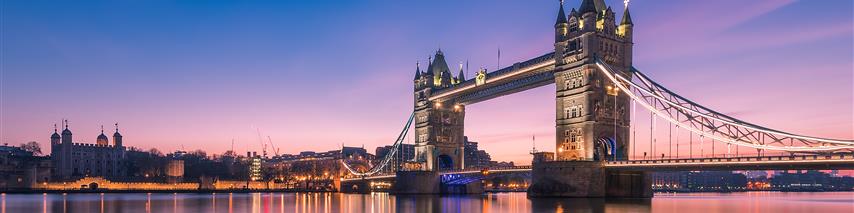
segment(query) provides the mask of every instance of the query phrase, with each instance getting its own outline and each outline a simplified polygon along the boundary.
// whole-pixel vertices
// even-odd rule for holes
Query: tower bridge
[[[601,0],[582,0],[580,6],[566,15],[562,0],[554,27],[554,51],[491,72],[481,69],[472,79],[466,79],[461,69],[457,76],[452,75],[442,51],[437,51],[425,70],[416,67],[414,82],[414,107],[413,112],[386,158],[369,171],[358,172],[343,164],[352,175],[342,180],[342,191],[369,191],[369,181],[393,181],[395,193],[477,192],[478,178],[511,173],[530,173],[533,182],[527,193],[532,196],[601,197],[652,197],[648,172],[662,170],[815,169],[854,169],[854,140],[842,140],[808,136],[780,131],[746,122],[705,107],[675,93],[645,75],[632,65],[634,25],[627,5],[618,23],[614,11]],[[555,119],[556,137],[554,153],[537,153],[541,157],[528,167],[465,169],[463,145],[465,110],[469,105],[555,83]],[[635,104],[648,111],[651,115],[679,128],[727,147],[746,147],[762,151],[781,151],[788,154],[781,156],[737,156],[670,159],[630,159],[630,126]],[[409,130],[414,126],[415,159],[394,159]]]

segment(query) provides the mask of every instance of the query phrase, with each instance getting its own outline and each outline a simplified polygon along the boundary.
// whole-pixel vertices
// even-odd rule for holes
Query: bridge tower
[[[627,8],[624,12],[621,22],[617,25],[614,11],[609,7],[605,7],[603,0],[583,0],[578,10],[572,9],[569,15],[565,16],[562,0],[555,26],[555,68],[554,77],[556,85],[556,146],[555,161],[536,162],[532,168],[532,184],[528,190],[528,195],[534,197],[544,196],[551,197],[652,197],[649,175],[643,172],[632,172],[610,171],[605,168],[604,161],[627,160],[629,147],[629,108],[630,98],[602,74],[596,64],[597,59],[603,61],[611,66],[620,75],[631,79],[630,71],[632,60],[632,36],[633,24]]]
[[[414,93],[415,131],[415,160],[422,163],[422,170],[432,171],[464,168],[464,126],[465,106],[456,103],[432,101],[428,100],[432,92],[439,89],[450,87],[464,80],[462,74],[456,78],[452,76],[442,51],[438,50],[430,62],[426,71],[422,72],[420,68],[416,68]]]
[[[619,26],[615,22],[615,15],[610,7],[605,8],[604,0],[584,0],[577,11],[573,8],[567,17],[564,12],[562,0],[555,27],[555,71],[556,95],[556,161],[580,161],[625,160],[629,149],[629,97],[624,94],[603,75],[594,64],[597,57],[624,74],[628,78],[632,77],[626,72],[631,68],[632,50],[632,22],[627,8],[624,12],[623,18]]]

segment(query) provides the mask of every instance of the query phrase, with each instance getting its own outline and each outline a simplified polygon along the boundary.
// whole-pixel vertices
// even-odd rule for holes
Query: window
[[[571,118],[570,114],[571,116],[570,111],[571,111],[570,108],[565,108],[565,117],[567,118]]]

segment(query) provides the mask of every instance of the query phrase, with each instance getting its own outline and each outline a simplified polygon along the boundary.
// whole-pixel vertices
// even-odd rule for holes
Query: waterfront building
[[[96,144],[92,144],[73,142],[72,134],[67,121],[64,121],[64,130],[59,134],[56,128],[50,138],[51,144],[51,160],[55,170],[52,173],[56,179],[67,180],[87,176],[114,177],[123,177],[126,175],[125,162],[126,157],[125,154],[126,149],[123,145],[122,136],[119,132],[117,123],[113,139],[113,143],[111,146],[107,137],[105,134],[102,126],[101,134],[97,136]]]
[[[175,158],[174,159],[170,159],[167,163],[166,169],[166,173],[167,181],[170,182],[181,182],[183,181],[184,173],[184,160],[183,160]]]
[[[854,190],[854,177],[849,177],[845,176],[841,177],[837,177],[827,173],[811,170],[804,172],[799,170],[792,173],[785,171],[776,174],[770,179],[771,188],[775,190],[786,191],[847,191]]]
[[[651,174],[652,182],[652,189],[658,191],[684,191],[688,190],[688,177],[691,172],[677,171],[679,172],[656,172]]]
[[[481,168],[490,166],[492,160],[490,154],[483,150],[479,150],[478,146],[478,142],[474,141],[469,141],[467,136],[463,138],[465,143],[464,146],[464,160],[466,168]]]
[[[39,183],[47,182],[51,174],[50,170],[51,166],[50,159],[46,157],[36,156],[31,152],[25,150],[19,147],[4,145],[0,147],[0,190],[19,189],[31,188]]]
[[[413,144],[401,144],[400,147],[399,154],[400,158],[404,161],[411,161],[414,159],[415,155],[415,148],[414,150],[415,145]],[[386,155],[391,152],[393,146],[389,145],[390,146],[377,147],[375,151],[376,159],[381,159],[385,158]]]
[[[263,179],[262,172],[262,160],[261,156],[257,155],[257,153],[253,153],[247,152],[247,156],[249,161],[249,170],[248,168],[249,175],[248,173],[249,180],[254,181],[258,181]]]
[[[702,171],[698,172],[689,172],[687,175],[687,179],[686,184],[687,188],[693,191],[736,191],[745,190],[747,185],[747,178],[744,174],[736,173],[729,171]]]
[[[383,172],[390,172],[395,171],[395,167],[396,168],[403,165],[407,162],[413,162],[415,155],[415,144],[400,144],[398,152],[396,155],[391,167],[387,167],[383,169]],[[375,151],[375,158],[372,163],[375,165],[379,165],[392,150],[395,147],[390,145],[389,146],[377,147]]]

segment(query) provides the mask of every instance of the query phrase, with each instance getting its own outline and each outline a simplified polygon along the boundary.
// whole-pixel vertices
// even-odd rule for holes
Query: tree
[[[42,153],[39,142],[33,141],[29,141],[31,142],[24,143],[20,145],[20,148],[26,151],[32,152],[35,155],[41,155]]]
[[[148,152],[149,152],[149,154],[156,156],[163,156],[163,153],[159,151],[159,150],[155,148],[151,148]]]

